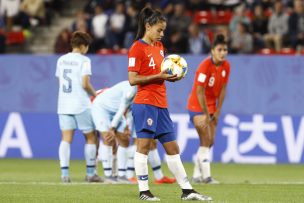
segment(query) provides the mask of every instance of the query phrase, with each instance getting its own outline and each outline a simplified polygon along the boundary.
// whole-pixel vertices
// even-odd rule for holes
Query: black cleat
[[[140,200],[149,201],[160,201],[160,200],[159,198],[154,196],[149,190],[145,191],[140,192],[139,198]]]

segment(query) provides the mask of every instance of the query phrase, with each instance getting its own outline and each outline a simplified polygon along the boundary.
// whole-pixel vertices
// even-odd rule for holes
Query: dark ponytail
[[[216,35],[216,36],[212,44],[212,49],[216,47],[216,46],[220,44],[221,45],[227,45],[227,40],[226,42],[225,37],[223,34],[220,34]]]
[[[139,15],[138,25],[138,29],[135,41],[143,37],[145,33],[145,24],[148,23],[152,26],[153,25],[157,24],[158,22],[162,21],[166,22],[166,18],[164,16],[160,11],[156,10],[153,9],[149,7],[146,7],[142,9]]]

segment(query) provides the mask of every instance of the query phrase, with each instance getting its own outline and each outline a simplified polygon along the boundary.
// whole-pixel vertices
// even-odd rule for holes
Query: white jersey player
[[[88,34],[78,31],[73,33],[71,41],[72,52],[64,55],[59,58],[57,62],[56,76],[59,80],[58,111],[60,128],[62,132],[62,139],[59,148],[59,155],[61,170],[61,178],[63,182],[70,182],[69,170],[70,152],[70,145],[73,139],[74,132],[77,128],[82,131],[86,138],[86,142],[84,150],[87,168],[86,175],[86,181],[91,182],[102,182],[101,178],[94,174],[96,151],[96,140],[94,132],[94,126],[91,114],[91,105],[89,95],[96,96],[96,93],[90,82],[91,68],[91,63],[89,58],[83,55],[87,53],[89,45],[92,40]]]
[[[115,85],[110,88],[104,90],[94,99],[93,103],[92,112],[94,123],[97,129],[103,138],[103,143],[105,145],[101,147],[101,158],[106,179],[112,181],[116,181],[116,178],[112,176],[112,172],[113,146],[115,142],[115,137],[117,140],[119,145],[117,151],[117,158],[118,176],[117,181],[122,182],[128,182],[126,177],[127,157],[127,148],[129,144],[129,137],[124,133],[126,129],[126,120],[124,114],[131,104],[136,93],[136,87],[131,86],[128,81],[123,81]]]

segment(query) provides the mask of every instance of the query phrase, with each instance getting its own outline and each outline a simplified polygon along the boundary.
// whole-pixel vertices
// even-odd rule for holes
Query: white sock
[[[154,175],[154,177],[158,180],[163,178],[164,176],[161,169],[161,162],[159,154],[157,149],[153,149],[155,150],[151,150],[148,155],[148,160],[151,165]]]
[[[201,170],[202,170],[203,178],[203,179],[207,178],[211,176],[210,163],[210,148],[206,147],[199,147],[198,154],[198,158]]]
[[[118,175],[119,177],[126,176],[127,162],[127,156],[128,158],[127,150],[128,148],[126,147],[118,146],[117,155],[117,159]]]
[[[96,155],[96,145],[94,144],[85,144],[84,155],[85,153],[86,166],[86,170],[87,176],[93,176],[94,174],[95,167]]]
[[[135,171],[137,176],[139,191],[145,191],[149,190],[148,179],[148,167],[147,163],[148,157],[147,155],[136,152],[134,158]]]
[[[112,146],[103,145],[99,147],[101,147],[101,160],[103,165],[104,173],[105,176],[112,176],[112,159],[113,155],[112,152],[113,154]]]
[[[136,150],[136,145],[133,145],[128,147],[128,151],[127,154],[128,152],[127,168],[126,177],[129,179],[133,177],[134,177],[134,170],[135,172],[134,163],[134,157]]]
[[[181,161],[179,153],[175,155],[166,155],[167,159],[167,161],[168,167],[175,177],[178,183],[182,189],[192,189],[192,187],[189,181],[183,165]]]
[[[193,178],[198,178],[202,176],[201,169],[200,171],[200,166],[198,156],[198,151],[196,155],[195,154],[194,163]]]
[[[61,175],[62,177],[66,177],[69,176],[69,170],[70,154],[70,143],[69,143],[65,141],[61,141],[60,143],[59,150],[59,156],[61,171]]]

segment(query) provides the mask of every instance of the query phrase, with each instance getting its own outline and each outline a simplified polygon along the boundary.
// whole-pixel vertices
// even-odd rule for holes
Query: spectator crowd
[[[161,9],[168,19],[166,33],[163,42],[169,53],[206,54],[210,49],[210,44],[215,34],[222,33],[226,36],[229,42],[230,53],[241,54],[264,53],[282,53],[286,52],[291,54],[304,53],[304,0],[87,0],[85,6],[75,14],[74,23],[68,28],[64,28],[58,36],[54,48],[54,53],[65,53],[69,51],[69,41],[72,32],[76,30],[87,31],[94,39],[90,53],[125,53],[132,43],[137,32],[138,14],[143,7],[148,6]],[[42,24],[51,24],[52,13],[61,9],[64,0],[0,0],[0,43],[5,39],[4,30],[9,31],[15,22],[25,28]]]
[[[5,53],[6,45],[23,43],[25,39],[26,35],[29,35],[31,29],[39,26],[48,26],[52,24],[52,19],[56,12],[60,13],[67,1],[63,0],[0,0],[0,53]]]

